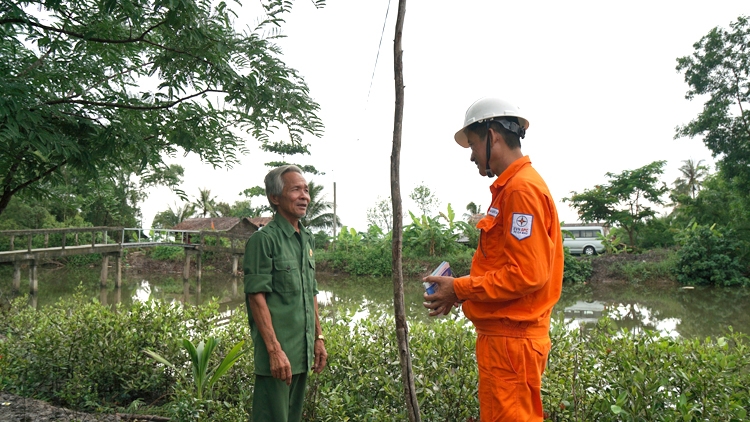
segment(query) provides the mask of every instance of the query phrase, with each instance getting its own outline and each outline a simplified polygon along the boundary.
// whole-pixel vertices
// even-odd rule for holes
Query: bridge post
[[[185,258],[183,272],[183,282],[189,282],[190,262],[191,253],[189,253],[188,249],[185,249]]]
[[[238,275],[238,255],[234,254],[232,256],[232,277],[237,277]]]
[[[100,286],[102,287],[106,287],[107,283],[108,271],[109,259],[109,255],[105,254],[103,254],[102,259],[102,264],[100,280]]]
[[[19,292],[20,290],[21,269],[21,265],[19,261],[14,261],[13,285],[12,288],[13,288],[13,292]]]
[[[117,288],[121,288],[122,284],[122,252],[115,254],[115,267],[116,271],[115,276],[115,287]]]
[[[197,256],[197,280],[199,284],[202,278],[202,251],[198,251]]]
[[[37,293],[38,291],[37,264],[36,260],[31,260],[30,263],[29,270],[30,292],[33,295]]]

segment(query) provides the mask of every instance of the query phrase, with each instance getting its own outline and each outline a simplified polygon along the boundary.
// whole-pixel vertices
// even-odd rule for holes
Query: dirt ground
[[[114,415],[91,415],[53,406],[43,401],[21,397],[1,392],[0,393],[0,421],[7,422],[22,422],[73,421],[79,422],[108,421],[118,421],[123,420]]]

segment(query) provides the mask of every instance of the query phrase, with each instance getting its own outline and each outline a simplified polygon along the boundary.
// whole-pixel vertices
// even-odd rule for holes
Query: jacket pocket
[[[274,259],[273,263],[274,267],[273,282],[273,290],[280,293],[287,292],[295,292],[301,290],[301,281],[299,268],[296,260],[282,259]]]

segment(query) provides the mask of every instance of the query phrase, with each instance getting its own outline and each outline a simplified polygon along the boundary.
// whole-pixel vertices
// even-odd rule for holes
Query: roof
[[[232,217],[212,217],[208,218],[190,218],[184,220],[172,228],[174,230],[209,230],[226,231],[231,229],[237,225],[240,221],[240,218]]]
[[[262,227],[266,225],[271,221],[273,220],[273,217],[245,217],[246,221],[247,220],[258,228]]]

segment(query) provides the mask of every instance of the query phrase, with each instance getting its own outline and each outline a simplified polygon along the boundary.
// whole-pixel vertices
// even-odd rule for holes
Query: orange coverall
[[[463,301],[463,312],[474,324],[477,334],[476,352],[479,372],[480,421],[542,421],[541,380],[550,349],[549,331],[551,311],[561,294],[564,261],[561,230],[554,201],[544,181],[532,166],[528,155],[513,162],[491,185],[492,203],[486,215],[476,226],[481,230],[479,244],[473,258],[470,275],[454,279],[454,290],[459,299]]]

